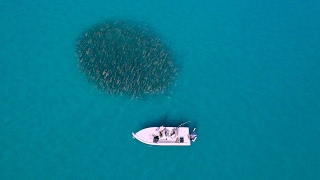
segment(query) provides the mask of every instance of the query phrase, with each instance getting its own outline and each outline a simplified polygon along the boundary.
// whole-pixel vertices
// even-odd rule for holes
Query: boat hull
[[[165,132],[169,132],[167,133],[163,133],[163,135],[158,136],[159,128],[160,127],[151,127],[140,130],[136,133],[132,133],[133,138],[134,138],[141,142],[145,144],[159,146],[189,146],[191,145],[189,137],[190,136],[188,127],[178,127],[180,128],[172,127],[166,127],[164,128]],[[175,132],[173,131],[177,132],[172,135],[171,136],[171,132]]]

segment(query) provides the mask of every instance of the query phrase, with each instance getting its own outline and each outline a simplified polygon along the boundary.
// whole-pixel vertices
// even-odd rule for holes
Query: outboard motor
[[[197,134],[195,130],[197,129],[195,127],[193,131],[190,135],[190,140],[193,142],[195,142],[197,138]]]

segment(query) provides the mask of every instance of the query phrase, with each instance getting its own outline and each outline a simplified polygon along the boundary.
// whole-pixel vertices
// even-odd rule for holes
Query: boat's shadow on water
[[[195,127],[195,122],[192,122],[192,120],[185,118],[169,118],[168,115],[165,115],[158,118],[151,119],[146,121],[142,124],[142,128],[153,127],[165,126],[168,127],[176,127],[188,121],[191,121],[187,124],[183,125],[184,126],[190,126]]]

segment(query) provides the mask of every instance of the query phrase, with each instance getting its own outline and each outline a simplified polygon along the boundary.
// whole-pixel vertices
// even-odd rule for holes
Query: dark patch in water
[[[108,21],[103,23],[96,25],[87,31],[83,33],[76,43],[76,54],[80,69],[88,78],[88,80],[93,82],[99,90],[104,91],[109,94],[125,94],[134,97],[142,97],[148,94],[164,93],[172,84],[179,70],[175,67],[172,54],[167,46],[162,43],[159,37],[147,28],[138,25],[132,22],[122,21]]]

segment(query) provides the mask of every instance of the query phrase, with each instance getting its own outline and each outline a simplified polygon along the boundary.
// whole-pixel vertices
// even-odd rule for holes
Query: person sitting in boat
[[[165,130],[164,126],[160,126],[159,131],[160,139],[163,135],[163,131]]]
[[[170,133],[170,137],[173,138],[177,137],[176,136],[176,132],[175,129],[172,129]]]
[[[169,135],[169,130],[165,128],[164,133],[165,131],[165,136],[168,137]]]

